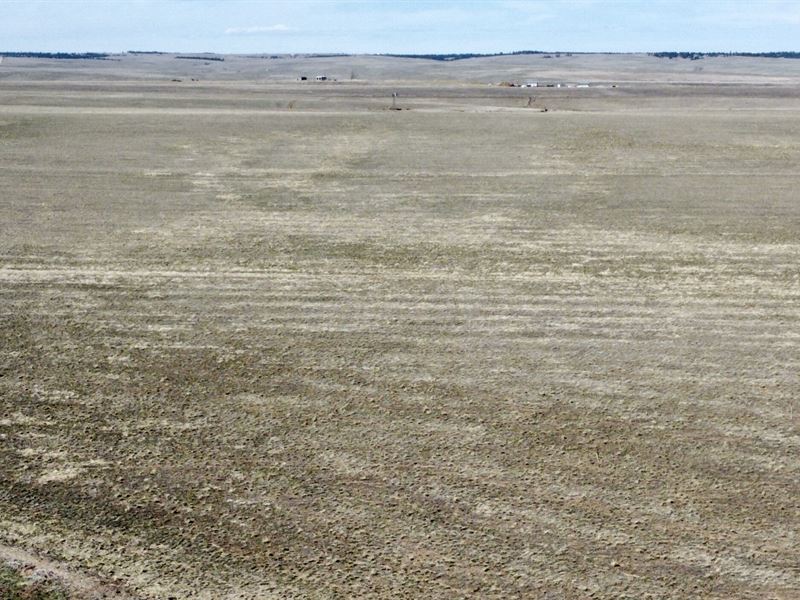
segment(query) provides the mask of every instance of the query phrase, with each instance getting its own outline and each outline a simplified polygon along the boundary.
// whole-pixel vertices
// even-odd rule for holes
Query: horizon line
[[[444,56],[483,57],[548,54],[589,55],[603,54],[616,55],[653,55],[657,54],[739,56],[762,56],[788,54],[800,54],[800,50],[764,50],[760,51],[720,50],[648,50],[626,51],[596,50],[587,51],[567,50],[522,50],[487,52],[363,52],[320,51],[276,52],[266,50],[254,52],[225,52],[205,50],[137,50],[133,49],[123,50],[58,50],[2,49],[0,54],[22,54],[107,55],[142,54],[199,54],[241,56],[263,55],[303,57],[339,57],[366,56],[389,57],[419,57]]]

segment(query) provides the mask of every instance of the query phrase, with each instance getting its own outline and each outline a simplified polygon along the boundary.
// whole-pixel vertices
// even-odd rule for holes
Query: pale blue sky
[[[669,50],[748,51],[800,50],[800,0],[497,0],[385,1],[181,0],[54,0],[0,0],[0,50],[57,51],[122,51],[127,50],[204,51],[235,53],[290,52],[405,53],[456,52],[489,52],[523,50],[615,51],[620,52]]]

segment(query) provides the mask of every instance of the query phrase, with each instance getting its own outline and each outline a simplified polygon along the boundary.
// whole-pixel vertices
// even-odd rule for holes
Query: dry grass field
[[[600,57],[563,70],[620,86],[527,90],[486,86],[506,78],[502,60],[479,59],[446,65],[386,58],[359,65],[363,80],[321,84],[292,81],[304,59],[287,60],[277,76],[231,71],[237,63],[169,66],[144,56],[117,63],[5,60],[0,67],[0,541],[6,549],[38,553],[101,587],[136,599],[199,598],[796,599],[800,588],[800,61],[727,59],[698,71],[648,57]],[[346,74],[355,68],[342,57],[325,64]],[[522,58],[506,59],[519,76],[529,75]],[[395,90],[404,111],[388,111]]]

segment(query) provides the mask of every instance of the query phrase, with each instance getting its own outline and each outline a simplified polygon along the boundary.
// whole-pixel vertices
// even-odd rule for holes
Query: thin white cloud
[[[263,26],[237,27],[228,28],[224,31],[226,35],[256,35],[266,33],[276,33],[293,31],[293,28],[283,24],[275,24],[277,25]]]

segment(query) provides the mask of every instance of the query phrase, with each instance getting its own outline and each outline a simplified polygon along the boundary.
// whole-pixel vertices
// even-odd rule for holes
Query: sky
[[[365,0],[361,1],[301,0],[0,0],[0,51],[98,51],[155,50],[181,52],[258,53],[446,53],[469,52],[485,53],[529,50],[592,52],[640,52],[673,50],[750,52],[800,50],[800,0],[438,0]]]

